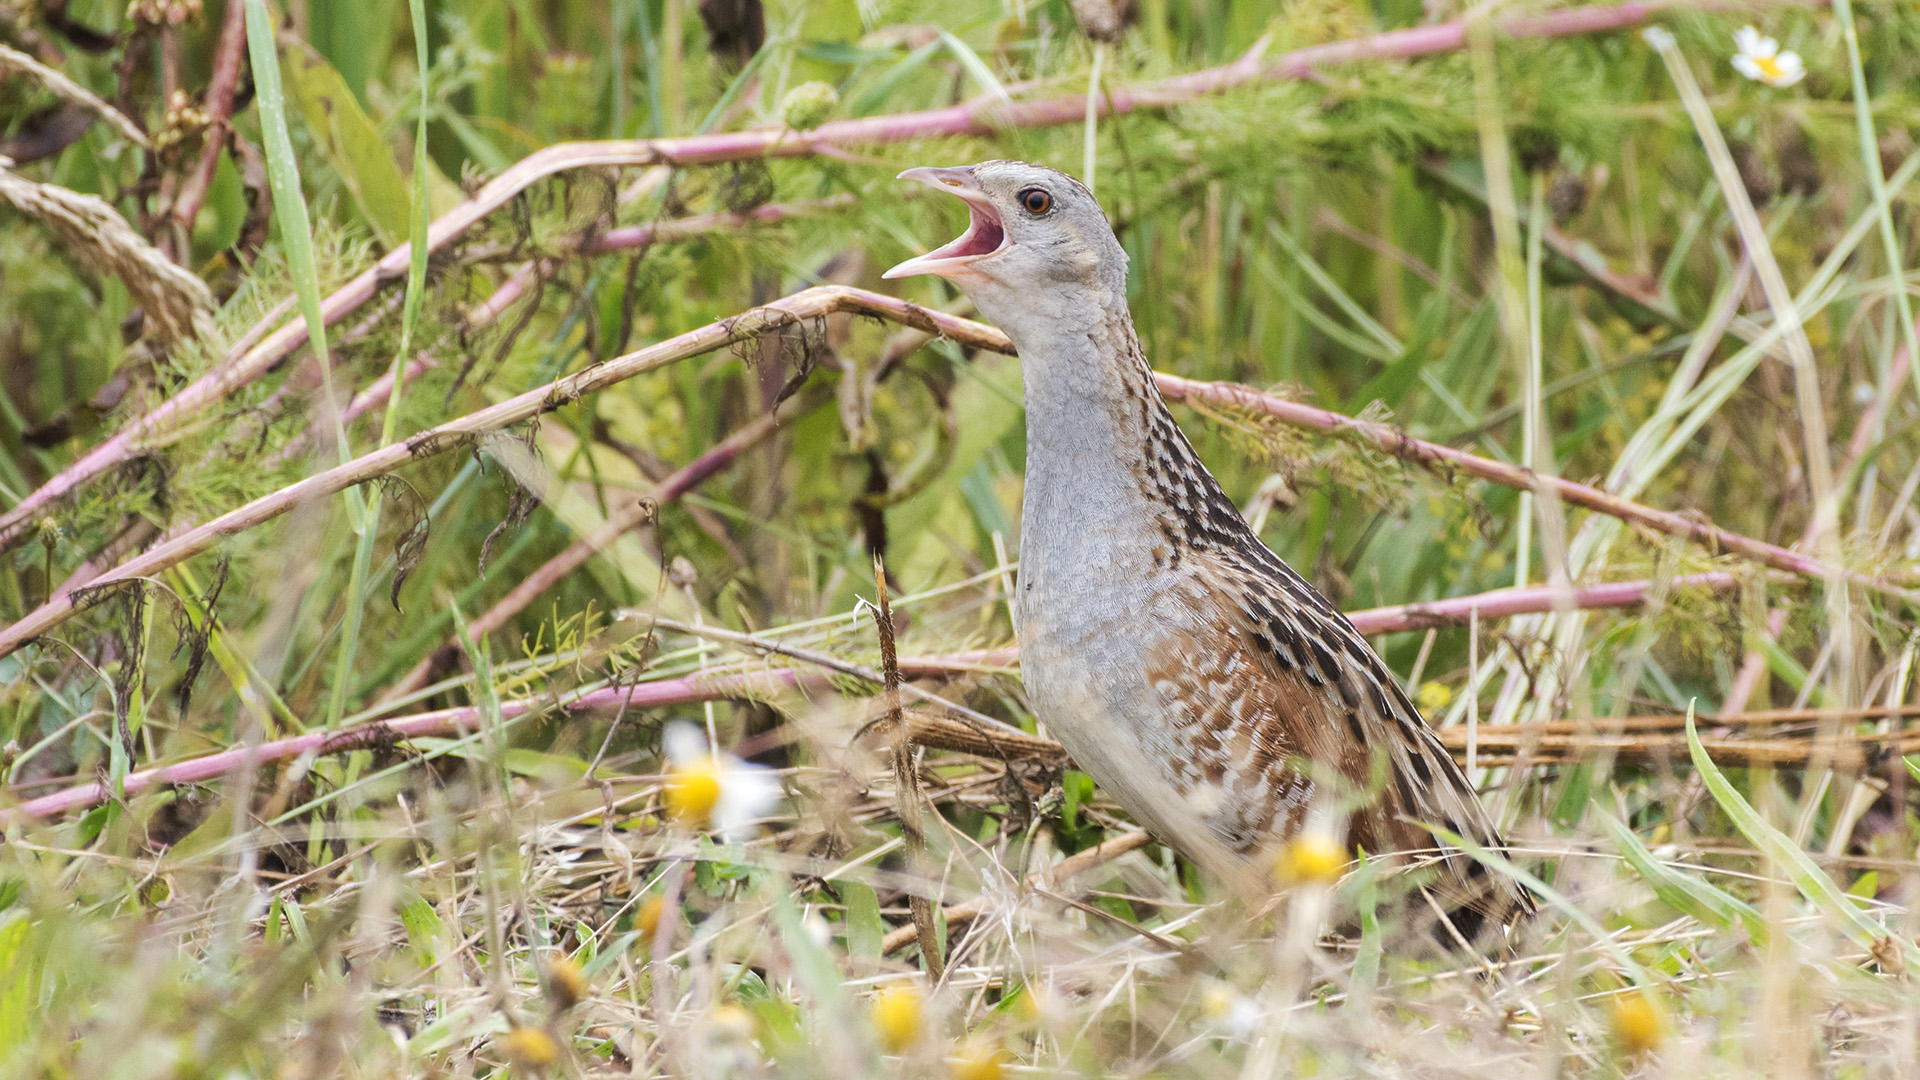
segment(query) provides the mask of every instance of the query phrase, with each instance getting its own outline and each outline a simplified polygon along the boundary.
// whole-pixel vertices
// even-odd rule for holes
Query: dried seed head
[[[587,981],[579,966],[569,958],[559,956],[550,963],[547,970],[547,992],[555,1012],[568,1010],[584,998],[587,990]]]
[[[669,580],[677,587],[684,589],[692,587],[697,581],[698,573],[693,563],[684,556],[675,556],[669,565],[668,572]]]
[[[558,1061],[560,1056],[560,1048],[553,1038],[543,1029],[531,1027],[514,1027],[502,1041],[502,1048],[518,1072],[541,1073]]]

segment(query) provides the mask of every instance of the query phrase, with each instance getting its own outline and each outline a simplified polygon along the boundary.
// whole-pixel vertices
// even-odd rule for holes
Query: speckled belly
[[[1297,825],[1312,792],[1306,778],[1285,768],[1290,749],[1263,742],[1258,733],[1275,728],[1260,715],[1274,705],[1258,698],[1232,668],[1246,660],[1236,652],[1196,647],[1196,610],[1204,610],[1191,587],[1172,577],[1150,583],[1069,572],[1059,577],[1045,573],[1032,590],[1022,588],[1022,672],[1037,716],[1099,786],[1155,835],[1199,859],[1195,849],[1216,844],[1235,853],[1249,854]]]

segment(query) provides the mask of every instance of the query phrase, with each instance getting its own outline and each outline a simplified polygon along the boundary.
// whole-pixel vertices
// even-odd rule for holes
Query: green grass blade
[[[339,458],[344,463],[353,457],[343,423],[339,419],[330,368],[327,332],[320,305],[319,279],[314,255],[311,225],[287,125],[284,92],[271,18],[263,0],[244,0],[249,52],[256,88],[256,99],[266,151],[268,177],[275,215],[302,315],[308,330],[310,347],[320,371],[324,407],[332,416]],[[357,506],[357,496],[348,495],[349,506]]]
[[[1698,737],[1693,706],[1689,704],[1686,727],[1689,755],[1711,794],[1742,834],[1773,862],[1787,869],[1796,887],[1810,901],[1839,923],[1844,933],[1858,945],[1871,950],[1876,942],[1888,937],[1886,929],[1866,916],[1806,852],[1793,843],[1785,834],[1767,822],[1735,788],[1713,762]],[[1920,960],[1920,949],[1902,940],[1910,965]]]
[[[1496,872],[1515,880],[1565,914],[1577,925],[1591,935],[1597,945],[1608,954],[1636,985],[1643,988],[1657,985],[1657,980],[1589,913],[1536,876],[1518,867],[1503,856],[1441,826],[1422,823],[1424,827],[1447,845],[1457,849]]]
[[[1630,827],[1597,807],[1593,813],[1628,863],[1669,907],[1709,925],[1725,928],[1737,923],[1745,926],[1754,943],[1764,945],[1767,940],[1767,925],[1761,913],[1751,905],[1706,881],[1675,870],[1658,860],[1641,842]]]
[[[1003,103],[1011,103],[1011,97],[992,71],[972,48],[943,28],[940,32],[941,41],[972,79],[988,94]]]
[[[1903,342],[1910,356],[1920,357],[1920,342],[1917,338],[1913,312],[1905,284],[1903,252],[1893,218],[1888,184],[1882,172],[1881,158],[1850,0],[1833,0],[1832,11],[1847,48],[1857,131],[1865,173],[1876,211],[1875,215],[1892,279],[1891,293],[1896,306]],[[1912,368],[1916,390],[1920,393],[1920,364]]]
[[[429,109],[428,87],[427,28],[423,0],[409,0],[419,68],[421,101],[415,132],[409,232],[410,255],[400,343],[391,365],[392,380],[379,442],[383,446],[393,441],[404,390],[404,372],[422,305],[428,256],[428,227],[431,211],[428,196],[427,117]],[[369,500],[358,537],[349,581],[348,600],[329,701],[326,728],[338,727],[345,709],[363,616],[374,545],[378,535],[380,508],[378,499]]]

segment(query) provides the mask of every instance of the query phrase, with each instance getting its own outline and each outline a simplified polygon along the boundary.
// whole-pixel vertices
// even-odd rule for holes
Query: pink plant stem
[[[1532,473],[1528,470],[1408,436],[1391,425],[1353,418],[1226,383],[1204,383],[1166,374],[1155,373],[1161,391],[1170,401],[1194,400],[1268,415],[1293,425],[1349,435],[1397,458],[1441,470],[1456,469],[1471,476],[1520,490],[1553,491],[1562,501],[1699,544],[1711,550],[1728,552],[1773,568],[1817,579],[1836,576],[1879,592],[1920,604],[1920,594],[1861,573],[1827,565],[1805,554],[1732,532],[1702,520],[1648,507],[1584,484]]]
[[[312,733],[218,752],[174,764],[135,771],[125,778],[125,793],[130,797],[159,785],[205,782],[250,765],[366,748],[400,739],[461,734],[474,730],[481,717],[476,707],[441,710],[368,723],[330,733]],[[1498,590],[1477,596],[1353,612],[1349,617],[1363,633],[1376,634],[1463,623],[1474,609],[1485,617],[1534,613],[1566,607],[1603,608],[1635,606],[1643,601],[1653,583],[1630,580],[1575,588],[1541,586]],[[828,688],[827,673],[798,669],[766,669],[750,672],[686,677],[592,691],[559,706],[568,713],[655,708],[728,699],[761,699],[802,686]],[[1017,649],[1005,648],[900,658],[899,669],[912,678],[942,677],[981,671],[1006,671],[1018,664]],[[104,802],[109,796],[109,788],[95,780],[17,804],[11,811],[0,811],[0,828],[18,817],[44,818]],[[1737,585],[1733,574],[1706,573],[1673,578],[1668,587],[1727,589]],[[549,699],[512,700],[500,704],[501,720],[510,720],[549,706]]]
[[[729,227],[776,222],[791,216],[846,206],[846,199],[838,197],[799,205],[769,204],[743,214],[698,215],[649,225],[610,230],[585,247],[591,253],[606,253],[654,243],[681,240]],[[522,296],[541,267],[531,261],[520,265],[490,297],[471,308],[463,321],[469,330],[488,325]],[[390,369],[352,399],[340,415],[345,424],[386,403],[393,382]],[[88,585],[112,564],[106,559],[92,559],[77,569],[56,591],[61,595]],[[304,450],[312,438],[310,431],[293,439],[267,464],[272,468]],[[408,362],[405,378],[408,383],[438,364],[434,357],[424,354]],[[193,529],[195,520],[176,521],[162,538],[163,544]],[[278,305],[270,318],[283,317],[293,306],[291,296]],[[258,336],[251,336],[238,345],[239,350],[249,349]],[[257,324],[251,334],[264,333],[265,323]]]
[[[1641,606],[1655,583],[1648,580],[1634,580],[1570,587],[1543,585],[1502,589],[1481,594],[1413,604],[1389,606],[1349,613],[1349,619],[1362,634],[1375,635],[1465,624],[1476,612],[1480,618],[1498,618],[1568,609],[1587,610]],[[1739,577],[1726,571],[1675,576],[1664,584],[1668,589],[1705,589],[1724,592],[1738,587]]]
[[[612,229],[591,238],[577,249],[581,253],[591,255],[604,254],[758,225],[773,224],[793,217],[847,208],[853,205],[853,197],[844,195],[809,203],[791,204],[767,204],[742,213],[696,215],[649,224],[626,226]],[[533,260],[516,267],[496,291],[469,311],[466,322],[471,326],[489,324],[521,297],[541,274],[551,272],[553,260]]]
[[[1087,100],[1080,94],[1008,105],[989,98],[944,108],[832,122],[808,132],[768,129],[653,140],[617,140],[560,144],[539,150],[508,169],[429,227],[429,249],[437,252],[537,181],[574,169],[702,165],[757,158],[807,156],[828,148],[962,136],[989,137],[1004,128],[1050,126],[1085,121]],[[147,447],[164,441],[168,432],[184,420],[260,377],[307,340],[303,319],[284,324],[250,350],[232,352],[221,364],[75,461],[0,518],[0,552],[17,546],[43,508]],[[1252,53],[1234,63],[1130,89],[1117,89],[1096,103],[1103,116],[1163,108],[1248,85],[1305,78],[1322,67],[1358,61],[1403,60],[1462,48],[1467,24],[1457,21],[1304,48],[1267,59]],[[1614,30],[1641,23],[1673,5],[1673,0],[1584,7],[1501,21],[1498,27],[1510,38],[1545,38]],[[401,245],[331,295],[321,305],[323,320],[330,325],[368,301],[385,282],[403,280],[410,261],[409,245]]]
[[[231,129],[230,120],[242,66],[246,43],[244,5],[240,0],[229,0],[205,98],[208,122],[203,135],[203,147],[193,169],[185,178],[169,212],[169,216],[178,235],[190,239],[195,221],[210,189],[221,151],[225,147]],[[186,263],[190,251],[173,252],[176,259]]]
[[[151,576],[213,547],[220,540],[277,517],[308,500],[328,496],[397,469],[411,461],[467,445],[483,435],[553,410],[618,382],[701,354],[843,311],[864,313],[976,347],[1011,354],[1011,343],[998,329],[896,298],[845,286],[819,286],[587,369],[372,452],[270,494],[158,545],[100,578],[100,584]],[[1401,459],[1439,469],[1452,469],[1518,489],[1551,488],[1566,502],[1816,580],[1839,576],[1875,590],[1920,604],[1920,597],[1909,590],[1681,515],[1650,508],[1585,485],[1551,477],[1411,437],[1396,428],[1297,403],[1234,384],[1202,382],[1156,372],[1155,379],[1166,398],[1265,414],[1297,426],[1349,435]],[[74,615],[76,606],[71,593],[55,596],[0,633],[0,656],[5,656]]]
[[[244,766],[370,748],[394,739],[456,735],[476,730],[483,717],[478,707],[463,707],[413,715],[386,721],[376,721],[332,732],[309,733],[215,753],[174,764],[130,772],[124,779],[125,796],[132,797],[157,785],[197,783],[223,776]],[[743,674],[676,679],[594,691],[562,704],[561,709],[574,714],[603,710],[652,708],[731,697],[761,697],[791,689],[800,684],[800,674],[792,669],[774,669]],[[42,818],[101,803],[111,795],[108,786],[97,780],[20,803],[0,814],[0,828],[19,817]],[[547,699],[502,701],[499,716],[504,722],[551,706]]]

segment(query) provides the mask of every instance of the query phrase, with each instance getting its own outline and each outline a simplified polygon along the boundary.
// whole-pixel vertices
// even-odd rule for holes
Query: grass
[[[0,510],[33,506],[0,530],[0,718],[9,793],[0,858],[0,1062],[19,1075],[1487,1076],[1904,1076],[1916,1054],[1913,666],[1920,446],[1911,359],[1916,14],[1894,3],[1662,9],[1672,46],[1650,47],[1631,18],[1568,35],[1580,8],[1514,7],[1435,45],[1459,5],[1141,1],[1119,41],[1090,42],[1065,3],[773,4],[736,54],[690,1],[245,4],[249,17],[80,0],[68,17],[111,38],[97,55],[38,12],[0,21],[0,36],[144,125],[152,152],[103,123],[33,159],[57,96],[30,72],[0,84],[0,146],[27,180],[105,199],[136,232],[207,281],[222,306],[197,343],[168,349],[130,322],[139,268],[94,269],[28,209],[0,210]],[[1543,913],[1482,964],[1411,951],[1396,931],[1411,872],[1372,858],[1280,888],[1213,881],[1143,835],[1035,729],[1018,678],[1011,596],[1024,448],[1017,361],[937,282],[853,303],[809,286],[875,287],[879,269],[951,236],[952,210],[892,182],[900,167],[1005,155],[1093,176],[1132,260],[1132,310],[1186,431],[1274,549],[1352,612],[1463,758],[1514,847],[1475,855],[1535,886]],[[227,44],[253,56],[211,184],[183,232],[169,214],[207,139],[161,90],[200,94]],[[495,208],[455,236],[426,227],[519,160],[588,161],[579,139],[714,138],[717,159],[673,166],[626,142],[618,158],[487,190]],[[1728,66],[1733,30],[1750,21],[1805,57],[1808,79],[1788,89],[1748,82]],[[706,768],[724,794],[769,768],[783,794],[731,840],[703,826]],[[1138,88],[1238,61],[1259,43],[1273,68],[1228,90],[1143,106]],[[747,134],[818,109],[893,132],[856,145]],[[975,97],[1015,123],[930,136],[911,115]],[[1391,55],[1296,69],[1301,49],[1391,31]],[[676,721],[714,736],[720,756],[694,769],[662,760],[661,731]],[[1452,448],[1441,461],[1402,454],[1401,434]],[[320,495],[294,485],[350,459],[370,446]],[[383,256],[378,285],[340,290]]]

